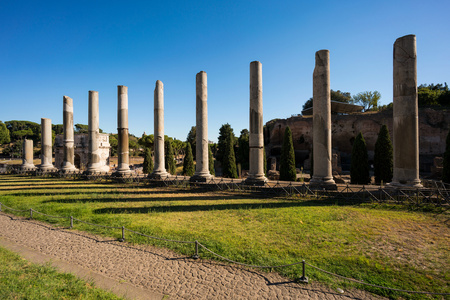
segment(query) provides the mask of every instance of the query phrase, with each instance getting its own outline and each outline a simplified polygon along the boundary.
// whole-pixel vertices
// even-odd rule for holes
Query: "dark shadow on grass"
[[[97,193],[103,195],[122,195],[126,194],[135,195],[167,194],[175,194],[179,191],[163,190],[157,190],[153,191],[143,190],[129,190],[122,192],[119,190],[112,190],[109,187],[107,191],[101,191],[106,188],[100,187],[101,188],[94,187],[90,187],[77,190],[70,187],[66,188],[61,188],[51,188],[52,192],[44,191],[50,189],[44,189],[41,191],[26,191],[29,189],[21,190],[24,192],[16,193],[18,192],[5,194],[9,196],[45,196],[68,195],[82,195],[86,194]],[[53,190],[60,190],[57,192],[53,192]],[[101,190],[97,192],[91,190]]]
[[[354,202],[348,202],[344,203],[344,201],[336,202],[337,201],[323,200],[301,201],[278,200],[280,201],[263,202],[259,203],[243,203],[237,204],[231,203],[223,204],[201,205],[170,205],[146,207],[121,207],[119,208],[113,207],[98,209],[92,211],[97,214],[143,214],[157,212],[190,212],[203,211],[226,210],[268,209],[287,208],[294,207],[317,206],[331,206],[335,205],[342,206],[359,204]],[[198,197],[187,197],[192,199],[175,199],[178,200],[199,200]],[[155,200],[158,201],[165,201],[163,200]]]

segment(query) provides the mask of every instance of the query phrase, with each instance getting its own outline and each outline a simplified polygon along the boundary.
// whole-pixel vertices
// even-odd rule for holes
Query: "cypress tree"
[[[166,140],[165,143],[165,165],[166,171],[173,175],[176,173],[176,163],[174,159],[174,154],[171,142],[168,140]]]
[[[443,168],[442,181],[446,183],[450,183],[450,130],[449,132],[446,139],[446,149],[444,153],[443,162]]]
[[[237,156],[237,162],[241,164],[243,170],[248,170],[249,168],[249,133],[247,129],[243,129],[240,133],[240,137],[238,139],[238,148],[236,156]]]
[[[281,151],[280,172],[280,180],[289,181],[296,181],[295,157],[292,138],[292,134],[288,125],[285,130]]]
[[[393,173],[393,149],[388,129],[386,125],[382,125],[377,140],[375,144],[374,161],[374,167],[375,183],[381,183],[381,181],[387,183],[392,181]]]
[[[192,150],[191,145],[188,141],[186,144],[185,152],[186,152],[183,165],[183,169],[182,174],[186,176],[193,176],[195,172],[195,168],[194,166]]]
[[[264,173],[267,178],[267,161],[265,148],[263,145],[263,157],[264,169]]]
[[[223,157],[222,171],[223,177],[236,178],[238,178],[236,167],[236,163],[234,149],[233,136],[230,132],[227,137],[225,145],[225,149]]]
[[[354,142],[352,150],[351,159],[351,169],[350,167],[351,183],[354,184],[366,184],[370,182],[369,168],[368,155],[367,150],[366,143],[361,132],[357,136]]]
[[[149,174],[153,171],[154,165],[151,153],[150,148],[145,148],[144,160],[143,165],[143,173],[145,174]]]
[[[214,162],[213,154],[211,149],[211,145],[208,145],[208,152],[209,164],[209,168],[210,174],[214,176],[215,175]]]

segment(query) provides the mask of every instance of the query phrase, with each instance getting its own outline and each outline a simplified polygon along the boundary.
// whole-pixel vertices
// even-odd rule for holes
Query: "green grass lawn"
[[[98,299],[122,299],[109,292],[94,287],[92,283],[79,279],[73,275],[64,273],[58,273],[54,268],[49,265],[42,265],[30,263],[19,256],[5,249],[0,247],[0,299]]]
[[[438,210],[422,211],[406,207],[382,204],[357,204],[325,199],[317,200],[286,198],[258,198],[248,194],[241,195],[227,192],[212,192],[202,193],[195,190],[182,190],[174,188],[159,188],[135,184],[97,183],[90,181],[83,181],[0,175],[0,202],[17,209],[34,209],[50,215],[69,216],[95,223],[112,226],[121,226],[147,234],[172,239],[198,241],[219,254],[241,262],[262,265],[279,265],[305,260],[311,264],[335,273],[374,284],[409,290],[449,293],[450,233],[447,214]],[[433,298],[427,296],[392,292],[343,281],[309,268],[306,273],[309,278],[335,286],[352,286],[392,298],[415,299]],[[148,239],[127,232],[126,240],[130,242],[151,244],[171,248],[178,252],[191,255],[194,249],[192,244],[177,244]],[[121,230],[108,230],[75,222],[75,228],[116,237],[121,237]],[[301,277],[301,266],[295,266],[276,270],[283,275],[293,278]],[[51,219],[35,214],[36,218],[63,226],[69,226],[69,220]],[[201,258],[213,258],[208,253],[200,251]],[[434,299],[442,299],[441,295]]]

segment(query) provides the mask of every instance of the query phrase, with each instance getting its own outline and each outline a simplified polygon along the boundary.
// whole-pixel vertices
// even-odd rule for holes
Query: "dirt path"
[[[0,213],[0,245],[20,253],[28,259],[38,262],[50,261],[63,271],[73,273],[79,276],[92,278],[100,288],[111,290],[117,294],[132,299],[327,299],[383,299],[362,291],[356,290],[346,291],[342,294],[316,283],[304,284],[297,284],[275,273],[266,273],[205,260],[196,260],[176,254],[166,249],[147,246],[138,247],[73,230],[55,228],[47,224]]]

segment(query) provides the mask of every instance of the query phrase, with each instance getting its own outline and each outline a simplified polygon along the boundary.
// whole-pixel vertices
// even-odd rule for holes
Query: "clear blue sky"
[[[261,61],[263,69],[264,122],[277,118],[286,118],[301,112],[303,103],[312,96],[312,80],[315,52],[322,49],[329,49],[331,62],[331,89],[354,93],[377,90],[382,94],[381,104],[392,102],[392,61],[393,43],[399,37],[409,34],[417,35],[418,83],[450,83],[450,1],[383,0],[379,1],[263,1],[65,1],[12,1],[0,0],[0,99],[1,103],[0,120],[27,120],[39,123],[41,117],[51,118],[53,124],[62,124],[63,94],[74,98],[74,123],[88,124],[88,90],[99,91],[100,111],[100,127],[107,132],[116,132],[117,85],[126,85],[129,89],[129,129],[132,134],[153,133],[153,92],[156,80],[161,80],[165,87],[165,134],[184,141],[191,126],[195,125],[195,74],[202,70],[208,73],[208,101],[209,139],[216,142],[220,125],[230,123],[236,135],[249,124],[249,63],[255,60]]]

